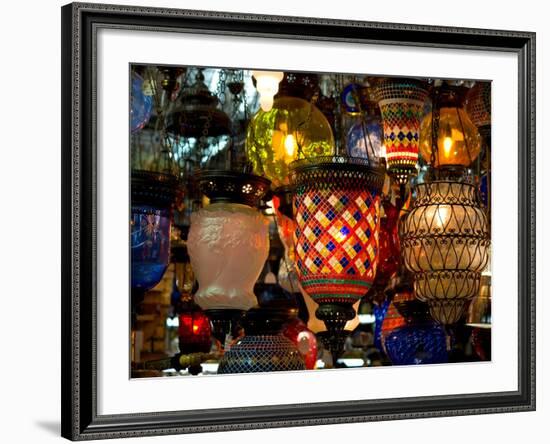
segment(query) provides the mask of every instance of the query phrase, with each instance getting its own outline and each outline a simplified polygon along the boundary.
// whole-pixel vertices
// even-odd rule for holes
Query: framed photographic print
[[[535,33],[106,5],[73,3],[62,7],[62,284],[62,436],[77,440],[534,410],[535,406]]]

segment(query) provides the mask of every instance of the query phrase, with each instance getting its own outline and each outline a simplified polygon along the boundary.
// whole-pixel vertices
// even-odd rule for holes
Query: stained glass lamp
[[[280,97],[275,99],[272,109],[267,112],[261,110],[254,116],[247,129],[246,147],[246,154],[253,167],[254,173],[269,178],[275,187],[288,184],[289,170],[288,166],[293,160],[329,155],[334,152],[334,137],[329,123],[321,111],[311,103],[296,97]]]
[[[386,151],[386,159],[388,171],[400,185],[407,183],[410,177],[416,174],[416,166],[418,159],[418,151],[420,136],[420,124],[427,95],[424,82],[412,79],[386,79],[378,80],[373,90],[375,99],[380,107],[384,136],[384,144]]]
[[[298,277],[303,289],[319,306],[315,315],[324,322],[328,332],[328,347],[336,357],[341,351],[343,344],[342,332],[346,321],[355,317],[355,309],[351,306],[367,293],[374,280],[377,265],[380,218],[380,193],[384,175],[378,170],[371,168],[367,159],[333,156],[295,162],[292,166],[292,181],[294,188],[294,208],[296,227],[294,239]]]

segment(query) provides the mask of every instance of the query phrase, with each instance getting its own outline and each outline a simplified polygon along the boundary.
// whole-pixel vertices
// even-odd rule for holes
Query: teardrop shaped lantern
[[[333,355],[338,356],[344,346],[342,332],[346,322],[355,316],[353,304],[366,294],[373,282],[376,272],[378,252],[378,237],[380,222],[380,192],[383,182],[382,172],[369,166],[369,159],[333,156],[293,162],[291,178],[294,189],[294,209],[296,228],[294,237],[298,275],[302,288],[319,306],[315,315],[324,322],[328,332],[327,344]]]
[[[407,183],[410,177],[416,174],[416,166],[418,159],[420,132],[420,124],[423,113],[424,103],[427,97],[427,91],[423,81],[412,79],[387,78],[378,80],[373,90],[375,99],[380,107],[384,134],[384,144],[386,151],[386,159],[388,171],[400,185]]]
[[[432,317],[441,324],[454,324],[460,319],[472,298],[479,293],[480,277],[489,260],[490,233],[486,214],[480,202],[477,188],[464,173],[467,159],[475,160],[479,150],[469,145],[468,140],[477,140],[474,133],[471,139],[465,133],[471,129],[460,124],[460,119],[454,120],[455,124],[449,128],[438,126],[440,109],[446,109],[449,114],[454,112],[456,116],[460,116],[461,106],[455,86],[444,84],[436,94],[434,131],[424,132],[430,138],[432,146],[428,160],[434,168],[430,180],[415,186],[416,198],[408,215],[401,220],[399,233],[404,264],[414,275],[414,287],[417,298],[428,303]],[[449,130],[453,137],[453,144],[457,142],[447,154],[439,152],[445,148],[441,133]],[[427,141],[420,142],[427,145]]]

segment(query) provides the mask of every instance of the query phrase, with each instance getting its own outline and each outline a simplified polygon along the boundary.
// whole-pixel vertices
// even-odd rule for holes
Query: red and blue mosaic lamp
[[[384,144],[386,152],[386,160],[388,172],[400,185],[406,184],[411,176],[416,174],[416,165],[418,161],[420,125],[424,110],[424,104],[428,94],[424,82],[413,79],[390,78],[377,81],[374,88],[374,97],[380,107],[384,136]]]
[[[326,328],[325,343],[334,355],[338,355],[342,350],[344,338],[342,334],[346,322],[356,316],[352,305],[368,292],[375,278],[377,266],[380,219],[380,193],[383,182],[383,173],[371,165],[368,159],[337,156],[328,156],[313,159],[296,161],[291,166],[291,180],[294,187],[293,207],[296,229],[294,234],[295,256],[299,280],[303,289],[319,306],[316,312],[317,318],[324,321]]]

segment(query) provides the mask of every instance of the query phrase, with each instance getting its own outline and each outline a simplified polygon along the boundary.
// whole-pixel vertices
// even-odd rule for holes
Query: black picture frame
[[[522,411],[535,410],[535,33],[527,32],[336,20],[331,19],[259,15],[93,4],[73,3],[62,7],[62,308],[62,436],[76,440],[292,426]],[[511,52],[517,55],[519,70],[519,128],[518,151],[519,177],[518,358],[518,391],[338,402],[162,412],[101,416],[97,414],[96,347],[96,157],[95,61],[96,31],[99,27],[184,32],[378,44],[393,44],[429,47]]]

